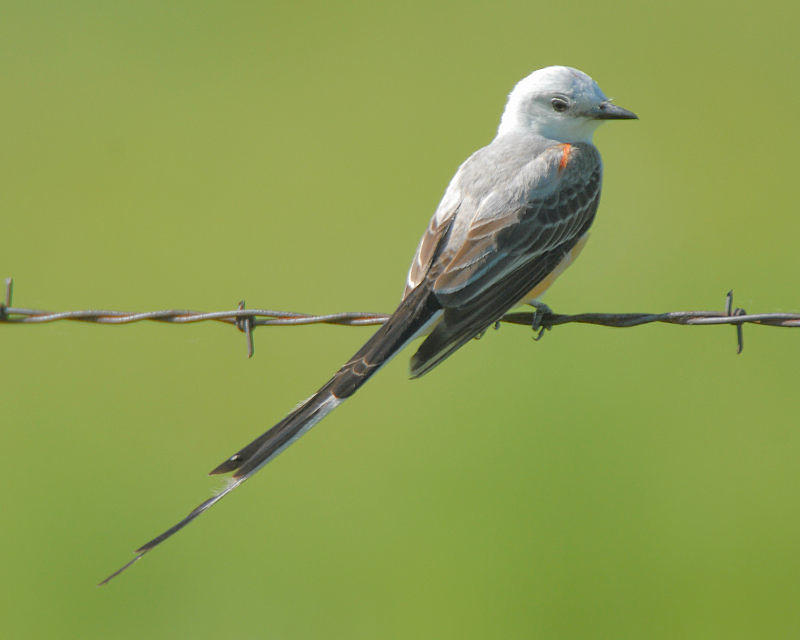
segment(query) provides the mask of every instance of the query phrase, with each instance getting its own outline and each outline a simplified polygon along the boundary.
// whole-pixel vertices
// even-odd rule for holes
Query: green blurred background
[[[256,331],[256,358],[247,361],[243,336],[219,325],[107,327],[59,323],[46,326],[0,326],[2,410],[0,454],[4,476],[0,538],[0,635],[4,638],[792,638],[800,635],[800,443],[797,375],[800,332],[758,327],[745,329],[745,353],[737,358],[733,328],[650,326],[625,330],[569,325],[535,343],[524,328],[507,327],[469,345],[431,375],[411,384],[405,354],[307,437],[232,496],[104,590],[94,584],[221,484],[203,475],[309,394],[370,335],[370,328],[312,327]],[[241,297],[251,306],[318,312],[393,309],[417,241],[454,170],[470,152],[492,139],[507,91],[532,69],[554,63],[580,67],[641,121],[605,125],[595,137],[607,165],[604,193],[591,243],[546,299],[558,312],[720,309],[727,289],[751,312],[800,310],[796,174],[800,102],[795,3],[411,2],[407,3],[141,2],[1,3],[2,205],[0,275],[16,277],[15,305],[57,309],[232,308]]]

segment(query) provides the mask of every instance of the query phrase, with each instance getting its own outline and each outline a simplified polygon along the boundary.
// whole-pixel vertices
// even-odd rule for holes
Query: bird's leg
[[[531,325],[531,327],[534,332],[538,332],[534,339],[537,341],[541,339],[545,330],[551,330],[551,325],[542,322],[545,317],[549,315],[554,315],[554,313],[548,305],[539,301],[533,301],[528,304],[535,308]]]

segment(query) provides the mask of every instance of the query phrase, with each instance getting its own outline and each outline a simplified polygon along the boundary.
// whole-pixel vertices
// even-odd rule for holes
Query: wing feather
[[[556,268],[592,224],[599,200],[602,176],[602,165],[596,149],[590,145],[573,145],[567,167],[559,167],[560,145],[546,150],[539,159],[550,173],[546,180],[540,180],[528,195],[525,202],[490,216],[475,216],[459,246],[440,246],[438,259],[428,268],[427,277],[433,281],[433,290],[444,311],[441,321],[413,356],[411,370],[413,378],[426,373],[459,347],[495,322]]]

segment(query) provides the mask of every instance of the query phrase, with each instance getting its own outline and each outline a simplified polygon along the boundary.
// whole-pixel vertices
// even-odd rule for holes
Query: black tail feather
[[[124,565],[112,573],[99,583],[98,586],[103,586],[130,567],[156,546],[179,531],[234,489],[241,484],[244,480],[234,480],[229,483],[227,487],[212,497],[204,501],[196,507],[185,517],[180,521],[162,533],[138,548],[135,552],[135,557]]]
[[[342,401],[352,395],[415,335],[439,309],[438,303],[427,288],[418,287],[407,296],[392,316],[336,374],[315,394],[269,430],[224,461],[213,470],[211,474],[234,472],[234,478],[244,477],[262,466],[290,443]]]
[[[133,559],[98,584],[103,585],[124,571],[151,550],[179,531],[237,487],[301,436],[359,388],[424,327],[440,309],[437,301],[427,288],[421,286],[408,294],[392,316],[342,368],[315,394],[274,426],[212,470],[211,475],[234,472],[229,484],[219,493],[201,503],[180,521],[138,549]]]

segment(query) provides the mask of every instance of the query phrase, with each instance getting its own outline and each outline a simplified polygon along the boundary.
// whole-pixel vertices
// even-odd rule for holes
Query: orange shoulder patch
[[[570,156],[572,151],[572,146],[568,143],[562,144],[562,154],[559,165],[559,171],[565,169],[569,161]]]

